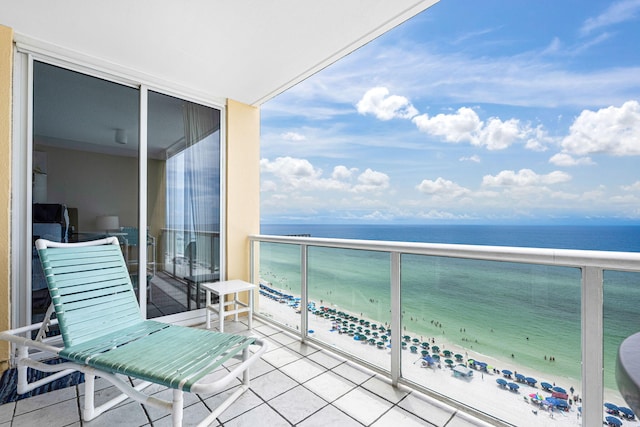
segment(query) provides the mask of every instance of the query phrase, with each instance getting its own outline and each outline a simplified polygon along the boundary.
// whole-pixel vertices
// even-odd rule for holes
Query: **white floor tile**
[[[303,383],[310,379],[319,375],[326,371],[326,368],[314,362],[307,359],[299,359],[294,362],[284,366],[280,370],[297,381]]]
[[[325,367],[329,369],[335,368],[337,366],[345,362],[344,361],[332,355],[321,351],[311,354],[308,358]]]
[[[298,424],[298,427],[325,427],[329,426],[350,427],[360,427],[363,425],[347,415],[343,412],[331,405],[329,405],[322,409],[313,416],[304,420]]]
[[[13,418],[16,405],[16,402],[8,402],[8,403],[1,405],[0,406],[0,423],[10,422]]]
[[[378,377],[373,377],[363,383],[362,387],[385,399],[390,401],[395,404],[397,403],[409,393],[392,386],[390,382],[385,381]]]
[[[259,377],[251,382],[251,388],[258,396],[267,401],[289,390],[298,385],[296,382],[281,372],[276,370]]]
[[[423,420],[398,407],[394,407],[387,412],[375,422],[370,427],[396,427],[400,426],[405,427],[424,427],[427,423]]]
[[[63,389],[53,391],[17,401],[16,406],[15,414],[18,415],[22,414],[48,406],[58,404],[58,403],[72,399],[76,401],[76,387],[68,387]]]
[[[281,416],[266,404],[263,404],[229,421],[224,423],[224,427],[254,427],[258,426],[281,427],[290,427],[290,423],[288,422]]]
[[[303,386],[317,394],[329,402],[332,402],[355,388],[357,386],[345,378],[329,371],[306,382]]]
[[[374,376],[374,374],[360,369],[353,366],[347,363],[342,363],[344,364],[337,366],[332,371],[342,376],[359,385],[366,381]]]
[[[384,413],[392,407],[391,403],[375,395],[368,391],[361,388],[356,388],[337,400],[332,404],[357,420],[364,424],[369,425],[377,419]]]
[[[269,363],[274,366],[279,368],[287,364],[295,361],[301,358],[299,354],[287,348],[279,348],[272,351],[268,351],[264,354],[262,358]]]
[[[36,426],[59,427],[68,425],[80,421],[80,416],[76,399],[72,399],[63,401],[57,404],[48,406],[18,415],[14,419],[12,425],[16,427],[31,427]]]
[[[434,424],[439,426],[444,425],[452,416],[455,410],[454,409],[429,398],[412,393],[400,402],[399,401],[398,406],[419,417],[425,419]]]
[[[251,410],[264,403],[257,395],[250,390],[248,390],[240,396],[237,400],[217,418],[224,423],[231,419]],[[236,390],[231,390],[206,400],[205,403],[213,410],[218,407],[220,403]]]
[[[124,405],[119,406],[108,411],[88,422],[83,422],[83,427],[109,427],[118,425],[119,426],[140,426],[148,423],[149,421],[141,405],[135,401]]]
[[[299,386],[269,401],[269,405],[273,407],[280,414],[293,424],[295,424],[310,416],[328,404],[327,402],[302,386]]]

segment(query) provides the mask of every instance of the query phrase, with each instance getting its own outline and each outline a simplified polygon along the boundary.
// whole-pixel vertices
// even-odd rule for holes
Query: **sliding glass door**
[[[148,202],[149,234],[157,246],[154,256],[155,273],[148,305],[148,317],[172,314],[179,311],[199,309],[203,307],[203,292],[200,287],[201,283],[220,280],[220,111],[216,109],[155,92],[148,91]]]
[[[111,236],[117,237],[144,312],[149,317],[172,315],[203,308],[203,291],[199,288],[202,282],[220,280],[221,183],[221,110],[149,89],[144,85],[74,66],[76,71],[33,58],[18,52],[16,73],[23,83],[15,98],[26,108],[16,108],[18,114],[14,165],[19,165],[13,190],[20,195],[14,199],[21,207],[15,210],[13,222],[23,224],[25,214],[27,226],[15,227],[18,238],[13,251],[18,272],[13,280],[14,324],[36,323],[42,319],[50,301],[37,254],[33,247],[34,240],[41,238],[63,242],[76,242]]]

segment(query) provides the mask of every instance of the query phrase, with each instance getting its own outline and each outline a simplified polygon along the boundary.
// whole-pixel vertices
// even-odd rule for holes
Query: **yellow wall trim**
[[[226,228],[226,265],[227,279],[234,279],[249,280],[249,248],[248,235],[253,234],[258,234],[260,229],[260,112],[259,108],[228,99],[226,113]]]
[[[0,330],[10,329],[10,249],[11,245],[10,234],[11,176],[11,161],[12,81],[13,45],[13,29],[0,25]],[[0,372],[7,370],[10,353],[9,343],[5,341],[0,341]]]

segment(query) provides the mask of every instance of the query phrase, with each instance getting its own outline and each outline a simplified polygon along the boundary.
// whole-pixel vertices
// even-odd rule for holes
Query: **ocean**
[[[402,258],[402,292],[403,328],[425,337],[445,337],[449,341],[501,360],[513,359],[517,364],[556,376],[580,379],[581,359],[580,270],[574,268],[407,255]],[[262,225],[261,233],[277,235],[308,234],[314,237],[416,242],[640,252],[640,226],[546,226],[320,225],[296,224],[292,225]],[[337,304],[343,309],[384,323],[390,321],[389,254],[365,251],[310,247],[309,252],[309,298],[321,304]],[[640,329],[640,273],[605,271],[604,279],[605,386],[615,390],[615,362],[617,349],[622,340]],[[299,295],[300,274],[299,249],[293,245],[261,243],[260,276],[276,287]]]

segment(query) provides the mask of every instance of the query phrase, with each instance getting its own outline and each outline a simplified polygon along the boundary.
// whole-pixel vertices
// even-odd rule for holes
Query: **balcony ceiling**
[[[114,0],[107,2],[92,2],[84,0],[24,0],[5,4],[0,19],[0,23],[13,28],[18,40],[58,46],[74,55],[89,56],[151,82],[161,82],[209,97],[234,99],[248,104],[259,105],[341,58],[429,7],[439,0],[216,0]]]

